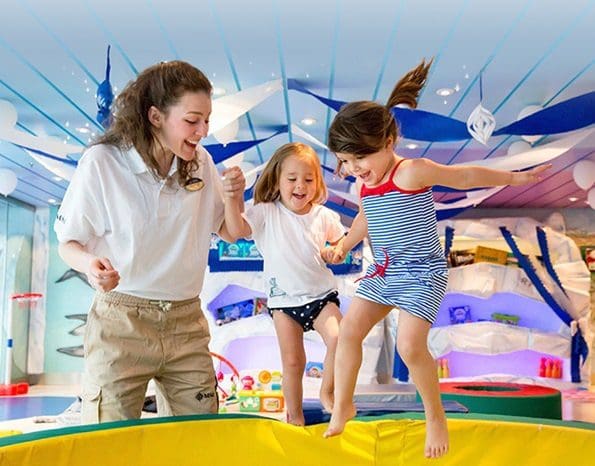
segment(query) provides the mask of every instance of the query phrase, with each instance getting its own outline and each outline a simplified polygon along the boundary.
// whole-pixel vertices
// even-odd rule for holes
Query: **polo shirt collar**
[[[135,147],[131,147],[128,151],[125,152],[125,156],[131,169],[134,174],[139,174],[147,172],[149,170],[141,156],[138,152]],[[169,171],[168,178],[177,172],[178,164],[178,157],[174,155],[173,161]]]

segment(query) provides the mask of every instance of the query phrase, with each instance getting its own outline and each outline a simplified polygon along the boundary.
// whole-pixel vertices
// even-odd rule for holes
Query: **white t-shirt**
[[[338,214],[321,205],[314,205],[308,214],[301,215],[295,214],[284,206],[280,201],[268,203],[258,203],[247,210],[244,215],[252,230],[252,237],[264,260],[265,291],[268,297],[267,307],[271,308],[300,306],[323,297],[337,287],[335,277],[321,257],[321,251],[325,246],[327,241],[336,242],[345,233]]]
[[[121,276],[116,291],[144,298],[166,300],[182,300],[195,297],[201,292],[207,261],[211,235],[219,230],[224,218],[223,190],[219,176],[211,157],[203,147],[198,147],[199,168],[193,175],[201,178],[205,184],[203,189],[191,193],[177,183],[177,157],[175,157],[168,176],[169,182],[156,179],[135,149],[124,151],[109,145],[95,145],[85,151],[60,206],[54,228],[59,242],[76,241],[86,246],[88,251],[100,257],[107,257]]]

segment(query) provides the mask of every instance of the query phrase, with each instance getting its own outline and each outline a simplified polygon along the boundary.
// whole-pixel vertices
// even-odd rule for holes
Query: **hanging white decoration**
[[[65,180],[70,181],[74,174],[76,167],[70,164],[56,160],[40,155],[28,150],[25,150],[29,156],[55,175]]]
[[[512,156],[529,151],[531,150],[532,146],[527,142],[523,140],[519,140],[510,144],[508,148],[507,153],[508,156]]]
[[[543,107],[539,105],[529,105],[520,111],[517,117],[517,121],[521,120],[543,109]],[[530,143],[534,143],[542,137],[541,135],[522,135],[521,138]]]
[[[327,146],[309,133],[304,130],[298,126],[292,123],[291,127],[292,133],[296,136],[298,136],[304,139],[310,143],[315,145],[320,148],[325,150],[329,150]]]
[[[213,134],[214,138],[221,144],[226,145],[231,142],[237,139],[237,135],[239,130],[239,120],[235,119],[230,123]]]
[[[0,194],[7,196],[12,193],[15,189],[17,185],[18,180],[16,174],[10,169],[4,168],[0,168]]]
[[[18,130],[14,128],[19,117],[15,108],[9,101],[0,100],[0,140],[4,140],[24,148],[40,151],[63,159],[67,154],[82,153],[83,147],[65,143],[52,137],[42,137],[34,136]]]
[[[491,112],[482,106],[483,94],[482,72],[480,72],[479,81],[480,103],[471,113],[467,121],[467,127],[468,131],[473,138],[484,145],[486,145],[495,128],[496,124],[495,118]]]
[[[575,164],[573,168],[573,178],[578,187],[584,190],[589,190],[595,183],[595,162],[590,160],[583,160]]]
[[[0,129],[6,130],[11,129],[15,127],[17,120],[17,114],[16,109],[13,104],[5,100],[0,100]]]
[[[593,209],[595,210],[595,188],[593,188],[589,190],[587,198],[589,206]]]
[[[254,164],[246,161],[241,161],[238,165],[244,174],[246,181],[246,189],[251,188],[255,183],[257,178],[258,172]]]
[[[233,156],[223,161],[222,162],[222,163],[225,168],[229,168],[240,164],[243,160],[245,155],[244,152],[239,152]]]
[[[281,79],[267,82],[238,92],[234,94],[224,96],[214,100],[212,106],[212,112],[210,117],[209,134],[214,134],[221,130],[255,107],[283,88]]]
[[[484,145],[486,145],[495,128],[496,124],[495,118],[491,112],[483,107],[480,103],[471,113],[467,121],[467,128],[472,137]]]
[[[546,163],[565,153],[593,134],[595,133],[595,128],[589,128],[584,130],[572,132],[568,136],[534,148],[530,151],[506,157],[496,157],[453,164],[453,166],[464,166],[468,165],[481,166],[503,170],[520,170],[542,164]]]

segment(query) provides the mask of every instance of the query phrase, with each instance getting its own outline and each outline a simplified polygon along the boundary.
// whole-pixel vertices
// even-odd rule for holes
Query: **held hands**
[[[226,169],[222,172],[223,178],[222,180],[225,197],[231,199],[243,199],[243,194],[245,189],[246,183],[244,175],[242,171],[239,167],[235,166]]]
[[[346,254],[343,250],[342,245],[342,241],[340,243],[334,246],[330,246],[326,247],[321,251],[321,255],[324,261],[331,264],[337,264],[342,263],[345,258]]]
[[[518,172],[513,172],[512,175],[510,185],[512,186],[516,186],[534,183],[538,182],[542,180],[542,174],[551,168],[553,164],[543,164],[535,167],[529,170]]]
[[[94,289],[104,292],[108,292],[114,289],[119,283],[120,277],[118,272],[113,267],[109,259],[105,258],[93,257],[89,264],[89,269],[86,275],[89,282]]]

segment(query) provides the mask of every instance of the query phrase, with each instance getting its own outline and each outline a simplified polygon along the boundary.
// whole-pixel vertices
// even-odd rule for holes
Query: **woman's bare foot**
[[[328,412],[332,412],[334,399],[334,395],[332,391],[328,392],[321,389],[319,396],[320,397],[320,401],[324,410]]]
[[[286,414],[286,422],[293,425],[298,426],[304,426],[305,424],[305,419],[303,413],[295,414],[290,414],[288,411]]]
[[[438,458],[444,455],[448,452],[449,444],[447,423],[445,415],[437,418],[427,418],[426,423],[425,457],[430,458]]]
[[[346,422],[351,419],[356,415],[356,409],[354,404],[351,403],[343,409],[338,406],[334,406],[328,428],[327,429],[323,436],[326,438],[338,435],[343,432]]]

